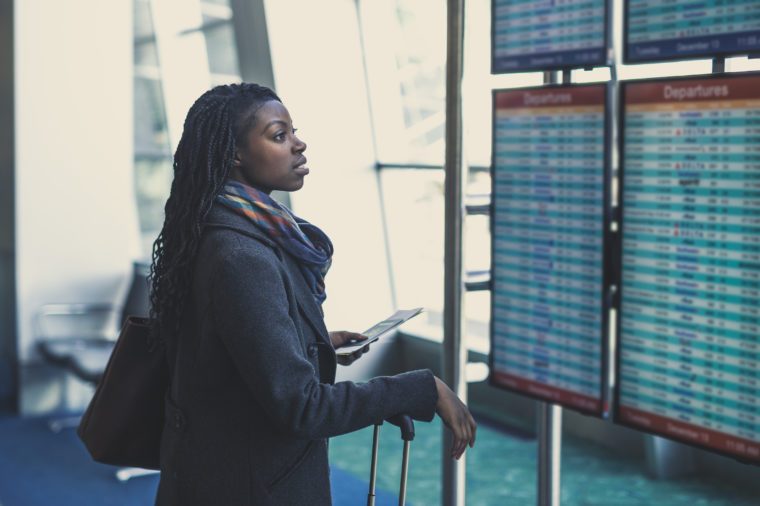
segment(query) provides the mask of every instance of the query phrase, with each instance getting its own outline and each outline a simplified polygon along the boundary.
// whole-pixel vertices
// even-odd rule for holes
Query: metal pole
[[[538,454],[538,506],[560,506],[560,468],[562,411],[560,407],[549,403],[540,402],[539,407],[538,432],[539,441]],[[544,76],[544,84],[553,84],[557,82],[557,73],[552,71],[545,71]],[[567,84],[570,80],[570,71],[563,71],[563,81]]]
[[[370,506],[374,506],[376,497],[375,494],[376,484],[377,462],[379,435],[380,425],[378,424],[374,426],[372,458],[371,459],[371,471],[367,505]]]
[[[538,506],[560,506],[560,470],[562,411],[560,407],[552,404],[541,402],[539,412],[539,447]]]
[[[410,441],[404,441],[403,452],[403,456],[401,476],[400,481],[399,506],[405,506],[405,501],[407,488],[408,470],[409,457],[410,447]]]
[[[726,62],[725,58],[721,57],[715,57],[712,62],[712,73],[718,74],[726,72]]]
[[[462,351],[462,295],[463,291],[462,268],[463,175],[462,164],[462,106],[461,89],[463,69],[464,0],[447,0],[447,54],[446,77],[445,179],[444,309],[443,313],[444,333],[442,356],[442,380],[466,403],[466,383],[463,378],[464,358]],[[450,457],[452,441],[451,433],[443,428],[442,468],[443,474],[442,502],[443,506],[463,506],[465,494],[464,456],[457,462]]]

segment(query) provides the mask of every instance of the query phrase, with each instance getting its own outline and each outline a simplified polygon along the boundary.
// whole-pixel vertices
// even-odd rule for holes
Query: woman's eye
[[[280,141],[284,140],[285,136],[285,134],[284,132],[280,132],[276,134],[275,133],[274,140],[279,141]]]

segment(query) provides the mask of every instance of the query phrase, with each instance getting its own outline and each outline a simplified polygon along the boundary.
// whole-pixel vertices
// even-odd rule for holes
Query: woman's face
[[[307,146],[295,134],[291,118],[287,110],[280,102],[272,100],[267,102],[256,111],[254,124],[244,136],[243,145],[237,147],[235,159],[230,174],[231,178],[269,193],[273,190],[288,191],[296,191],[303,186],[305,176],[310,172],[305,165],[307,160],[303,154]]]

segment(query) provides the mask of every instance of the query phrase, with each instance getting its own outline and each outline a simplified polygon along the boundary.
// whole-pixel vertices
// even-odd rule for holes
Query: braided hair
[[[181,138],[174,156],[173,168],[174,176],[169,197],[165,206],[165,220],[161,231],[153,246],[150,276],[150,313],[153,337],[163,340],[168,332],[176,335],[191,282],[193,261],[201,238],[202,224],[216,197],[222,190],[234,161],[236,148],[245,144],[246,133],[254,126],[258,109],[268,101],[282,101],[271,89],[250,83],[217,86],[201,95],[189,109]]]

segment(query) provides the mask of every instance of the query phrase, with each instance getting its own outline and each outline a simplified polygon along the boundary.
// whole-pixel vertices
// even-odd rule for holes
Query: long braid
[[[236,148],[255,121],[255,113],[266,101],[281,100],[271,89],[251,83],[218,86],[204,93],[191,107],[185,120],[183,133],[174,156],[173,168],[174,176],[169,197],[165,206],[165,219],[163,227],[153,246],[151,272],[150,314],[153,325],[153,335],[163,340],[169,334],[177,334],[191,283],[193,262],[200,242],[203,221],[210,210],[215,198],[222,190],[233,163]]]

